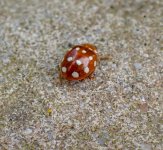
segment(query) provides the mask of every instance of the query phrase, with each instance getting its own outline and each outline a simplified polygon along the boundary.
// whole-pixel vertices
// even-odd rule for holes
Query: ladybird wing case
[[[62,77],[68,80],[81,80],[86,78],[90,76],[95,70],[96,66],[97,56],[95,52],[97,50],[93,47],[89,48],[87,44],[87,46],[83,45],[78,45],[74,47],[69,51],[67,52],[61,64],[61,72]]]

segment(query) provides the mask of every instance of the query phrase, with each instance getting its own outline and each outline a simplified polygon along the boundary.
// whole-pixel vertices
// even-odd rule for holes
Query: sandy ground
[[[71,0],[0,0],[0,150],[54,150],[52,149],[60,150],[64,149],[73,150],[163,150],[163,80],[161,80],[163,71],[163,38],[163,0],[157,0]],[[72,45],[79,44],[86,42],[94,43],[98,47],[99,55],[111,55],[112,59],[101,61],[101,67],[96,68],[96,79],[92,81],[88,79],[82,82],[74,82],[68,83],[65,79],[62,85],[59,84],[57,67],[66,52]]]

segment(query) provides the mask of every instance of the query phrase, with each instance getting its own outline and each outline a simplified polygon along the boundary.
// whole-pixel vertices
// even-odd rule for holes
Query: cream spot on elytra
[[[94,66],[96,66],[96,61],[94,61]]]
[[[89,68],[87,67],[85,67],[84,70],[85,73],[88,73],[89,72]]]
[[[64,74],[67,70],[67,68],[66,67],[62,67],[62,72],[64,72]]]
[[[73,58],[72,57],[68,57],[67,60],[68,62],[69,60],[69,62],[73,60]]]
[[[80,60],[76,60],[76,64],[79,65],[83,64],[82,63]]]
[[[75,49],[78,51],[81,49],[78,47]]]
[[[85,54],[86,52],[86,50],[82,50],[82,53]]]
[[[91,56],[89,56],[89,60],[93,60],[93,57]]]
[[[77,72],[73,72],[72,75],[73,78],[78,78],[79,77],[79,73]]]

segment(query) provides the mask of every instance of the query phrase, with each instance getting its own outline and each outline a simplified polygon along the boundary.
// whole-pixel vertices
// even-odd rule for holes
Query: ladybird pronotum
[[[69,80],[82,80],[88,77],[91,77],[94,72],[95,71],[98,59],[97,50],[96,46],[95,46],[91,44],[83,44],[81,45],[77,45],[75,46],[66,53],[60,65],[60,77]]]

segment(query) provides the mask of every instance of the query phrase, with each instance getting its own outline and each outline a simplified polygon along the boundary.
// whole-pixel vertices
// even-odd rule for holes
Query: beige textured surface
[[[162,46],[163,34],[163,0],[157,0],[71,0],[0,0],[0,149],[15,150],[21,150],[42,149],[49,150],[53,149],[96,150],[126,149],[159,150],[163,149],[163,119],[162,115],[163,105],[162,81],[163,63],[163,44]],[[88,79],[82,82],[71,82],[63,81],[63,86],[58,83],[58,73],[56,68],[66,51],[74,44],[79,44],[85,42],[94,43],[98,48],[100,55],[104,55],[111,54],[112,60],[101,61],[101,69],[97,67],[96,74],[96,78],[93,82]],[[48,116],[49,111],[52,111],[52,115]]]

